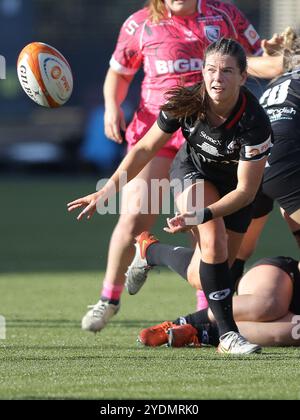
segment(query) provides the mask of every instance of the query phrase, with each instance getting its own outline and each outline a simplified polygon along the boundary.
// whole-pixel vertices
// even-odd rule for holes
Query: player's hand
[[[282,54],[282,52],[283,36],[280,35],[276,33],[274,34],[273,34],[272,38],[268,40],[264,39],[261,42],[261,46],[263,50],[263,55],[273,56],[277,56]]]
[[[84,208],[77,217],[77,220],[81,220],[85,215],[89,221],[97,209],[97,201],[101,198],[103,194],[101,190],[100,191],[75,200],[67,204],[68,213],[69,212],[71,212],[77,209],[84,207]]]
[[[124,133],[126,130],[126,124],[123,111],[121,107],[115,106],[110,106],[106,108],[104,116],[104,123],[105,135],[110,139],[120,144],[123,142],[122,132]]]
[[[182,214],[176,213],[175,217],[171,218],[167,218],[168,227],[165,227],[164,230],[169,233],[174,234],[180,232],[185,232],[192,229],[196,226],[207,222],[213,219],[213,215],[210,209],[206,207],[198,211],[188,212]]]
[[[195,215],[195,213],[184,213],[182,214],[176,213],[175,217],[171,218],[167,218],[167,223],[168,227],[163,228],[167,233],[174,234],[180,232],[184,232],[188,231],[198,224],[196,220],[192,220],[192,219]]]

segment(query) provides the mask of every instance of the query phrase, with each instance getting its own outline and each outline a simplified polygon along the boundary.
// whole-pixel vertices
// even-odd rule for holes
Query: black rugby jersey
[[[300,152],[300,69],[286,73],[271,83],[260,99],[260,103],[264,108],[270,120],[274,134],[274,146],[271,154],[268,160],[270,164],[274,163],[283,159],[287,162],[289,155],[291,158],[291,164],[294,159],[294,152]]]
[[[283,256],[279,256],[277,257],[266,257],[259,260],[251,266],[254,267],[261,265],[270,265],[275,266],[281,269],[287,273],[291,278],[293,282],[293,292],[291,302],[289,307],[290,311],[296,314],[300,314],[300,274],[298,266],[299,262],[292,258]]]
[[[157,122],[161,130],[167,133],[172,133],[176,131],[181,127],[184,136],[188,143],[187,152],[190,156],[196,168],[200,170],[204,165],[207,166],[213,165],[215,169],[227,166],[226,173],[236,173],[238,160],[244,160],[249,161],[261,159],[269,153],[272,142],[272,132],[270,122],[266,114],[256,98],[243,86],[238,101],[231,114],[223,124],[217,127],[212,127],[207,120],[201,121],[194,116],[183,119],[177,119],[172,117],[163,111],[160,112]]]

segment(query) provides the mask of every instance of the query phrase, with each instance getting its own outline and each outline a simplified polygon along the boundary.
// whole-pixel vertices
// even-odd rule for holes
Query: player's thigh
[[[281,344],[295,346],[300,346],[300,315],[295,314],[290,312],[289,312],[280,320],[279,339],[279,345]]]
[[[242,278],[238,286],[238,295],[244,295],[249,294],[253,296],[257,296],[259,300],[264,302],[265,308],[269,307],[270,311],[274,309],[276,313],[287,313],[291,301],[293,290],[293,285],[290,276],[284,271],[278,267],[270,265],[260,265],[250,269]]]
[[[237,256],[244,261],[248,260],[254,251],[256,247],[262,231],[268,219],[269,214],[258,218],[252,219],[247,231],[244,236],[239,250]]]
[[[244,234],[242,233],[235,232],[231,230],[227,229],[227,233],[228,261],[230,268],[234,262],[236,258],[242,242],[243,240]]]
[[[199,245],[200,244],[197,244],[192,258],[187,271],[187,277],[189,284],[193,287],[197,289],[202,289],[202,287],[200,279],[200,275],[199,270],[200,272],[201,251]]]
[[[163,195],[170,197],[169,183],[168,178],[170,165],[172,160],[170,158],[158,157],[154,157],[139,174],[122,189],[121,202],[121,218],[128,221],[128,223],[140,220],[154,220],[160,212],[161,208],[162,200]]]
[[[200,179],[199,180],[195,180],[180,193],[177,194],[175,198],[176,205],[180,213],[183,213],[198,210],[207,206],[219,200],[220,196],[218,191],[214,185],[211,182]]]
[[[223,262],[227,257],[227,235],[223,218],[216,218],[206,223],[199,225],[193,229],[194,235],[201,249],[203,260],[209,263],[214,263]],[[198,210],[211,204],[219,200],[220,196],[215,186],[210,181],[196,180],[193,184],[188,187],[180,194],[177,197],[176,203],[181,213]],[[191,268],[191,271],[199,270],[199,261],[198,266],[196,265]]]

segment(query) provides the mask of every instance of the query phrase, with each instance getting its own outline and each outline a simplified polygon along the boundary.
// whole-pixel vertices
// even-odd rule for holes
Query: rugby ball
[[[73,81],[72,72],[69,64],[63,55],[59,51],[47,44],[39,42],[33,42],[24,47],[19,55],[17,63],[17,73],[21,86],[29,97],[38,104],[47,107],[54,108],[59,107],[66,103],[72,94],[73,86]]]

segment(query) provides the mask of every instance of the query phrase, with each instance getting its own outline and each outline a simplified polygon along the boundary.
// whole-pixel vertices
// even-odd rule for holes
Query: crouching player
[[[237,287],[237,295],[233,297],[233,312],[234,318],[243,337],[262,346],[300,346],[300,262],[288,257],[269,257],[257,261],[247,273],[241,278]],[[167,321],[155,326],[144,329],[139,334],[138,341],[147,346],[158,346],[166,344],[172,347],[176,347],[209,345],[216,346],[220,350],[218,329],[212,313],[208,308],[171,321]]]

